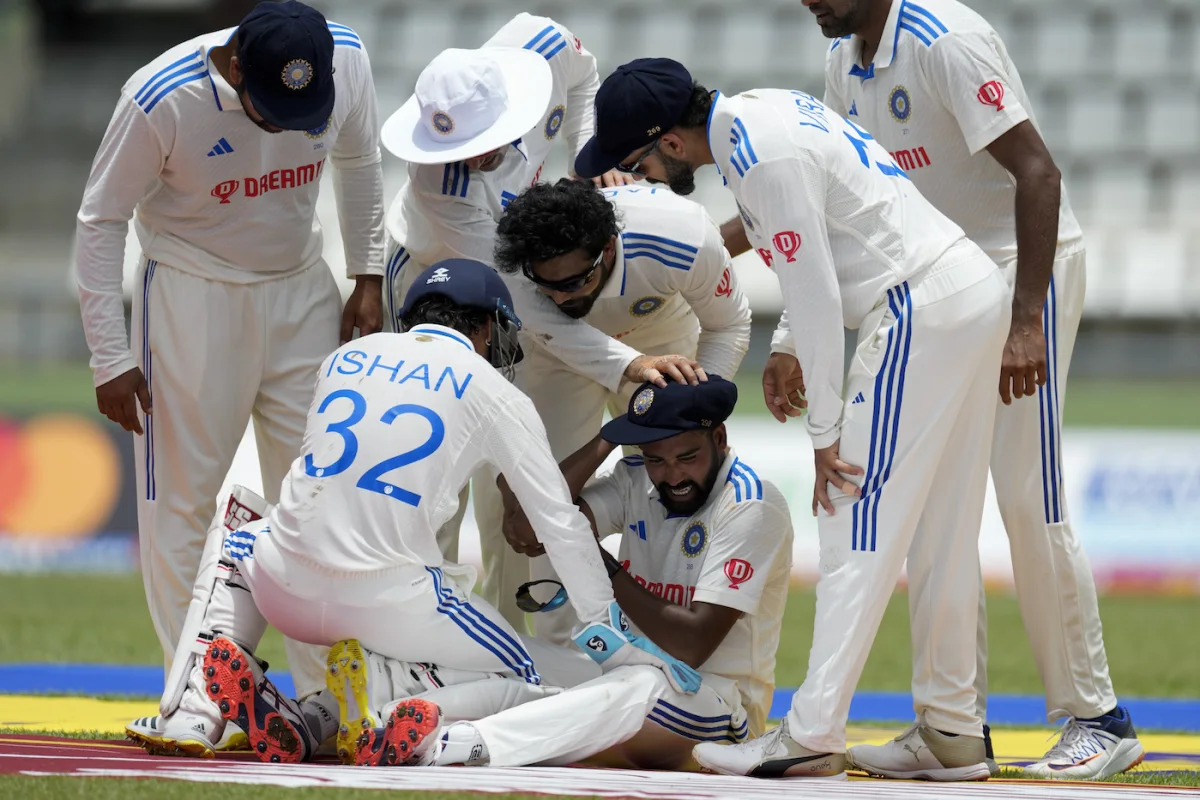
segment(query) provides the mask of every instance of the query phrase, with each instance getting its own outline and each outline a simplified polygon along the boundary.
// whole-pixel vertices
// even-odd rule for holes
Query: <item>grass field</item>
[[[1200,379],[1126,381],[1109,379],[1078,379],[1072,378],[1064,410],[1064,424],[1109,427],[1125,427],[1135,424],[1141,427],[1170,428],[1200,428]],[[97,414],[91,372],[86,364],[62,364],[28,367],[0,360],[0,412],[24,415],[49,411],[66,411],[91,414]],[[757,371],[746,368],[737,378],[741,399],[738,414],[765,414]]]
[[[0,663],[38,662],[154,664],[160,660],[160,652],[149,621],[139,576],[5,576],[0,583]],[[1146,697],[1200,697],[1200,638],[1185,634],[1200,616],[1200,599],[1192,597],[1112,596],[1100,600],[1109,660],[1114,683],[1121,694]],[[1042,694],[1014,597],[1001,593],[989,598],[990,683],[993,693]],[[897,593],[889,606],[860,685],[863,689],[907,692],[911,673],[906,593]],[[799,686],[805,674],[815,601],[813,591],[797,589],[789,598],[776,673],[778,686]],[[259,653],[276,667],[287,664],[280,638],[271,630]]]

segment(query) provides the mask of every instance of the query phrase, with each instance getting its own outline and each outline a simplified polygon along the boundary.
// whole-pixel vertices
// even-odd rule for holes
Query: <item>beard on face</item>
[[[865,10],[861,3],[854,0],[840,17],[824,6],[814,6],[810,10],[817,14],[826,14],[823,21],[818,22],[824,36],[831,39],[850,35],[859,28],[865,16]]]
[[[658,154],[666,172],[666,180],[664,181],[673,192],[679,195],[687,195],[693,192],[695,188],[695,179],[693,170],[687,162],[664,153],[660,150]]]
[[[556,304],[558,309],[568,316],[574,319],[580,319],[588,314],[596,302],[598,291],[597,293],[590,295],[569,300],[560,304]]]
[[[702,486],[690,480],[674,486],[662,481],[656,485],[661,503],[673,514],[691,514],[703,507],[707,501],[714,487],[722,462],[715,443],[710,441],[712,463]],[[694,490],[690,497],[684,500],[675,499],[670,493],[670,489],[681,489],[691,486]]]

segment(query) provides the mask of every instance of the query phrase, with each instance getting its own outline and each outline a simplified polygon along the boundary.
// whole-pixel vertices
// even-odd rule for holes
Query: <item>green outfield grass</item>
[[[1066,425],[1115,427],[1200,428],[1200,379],[1126,381],[1106,379],[1078,378],[1071,381],[1064,409],[1064,420]],[[25,415],[50,411],[63,411],[97,414],[91,370],[83,363],[46,365],[33,367],[0,361],[0,413]],[[760,375],[748,367],[736,378],[742,400],[737,411],[742,414],[767,414],[761,400]]]
[[[146,609],[140,576],[57,576],[5,576],[0,584],[0,663],[34,662],[155,664],[162,658]],[[1114,684],[1122,695],[1149,697],[1200,697],[1200,638],[1186,634],[1200,617],[1200,599],[1191,597],[1111,596],[1100,599],[1109,661]],[[1014,597],[999,593],[989,598],[990,686],[994,693],[1042,694]],[[869,690],[908,691],[911,671],[906,593],[896,593],[886,613],[859,687]],[[799,686],[805,674],[816,598],[811,590],[796,589],[789,599],[775,677],[779,686]],[[277,667],[287,666],[280,638],[271,630],[258,653]]]

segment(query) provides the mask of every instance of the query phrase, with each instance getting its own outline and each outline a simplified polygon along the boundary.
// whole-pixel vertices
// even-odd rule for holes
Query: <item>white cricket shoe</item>
[[[788,725],[786,717],[779,727],[761,736],[733,745],[724,745],[711,742],[700,743],[693,748],[693,756],[704,769],[722,774],[770,778],[796,777],[845,780],[845,754],[814,752],[797,743],[788,732]]]
[[[1126,771],[1141,763],[1144,757],[1144,749],[1137,737],[1128,710],[1118,706],[1112,713],[1092,719],[1069,718],[1063,727],[1058,740],[1042,759],[1026,768],[1026,772],[1038,778],[1081,780],[1101,780]]]
[[[858,745],[850,748],[846,756],[850,766],[862,770],[875,777],[948,781],[986,780],[991,774],[986,758],[985,744],[982,736],[947,735],[930,727],[919,720],[897,737],[883,745]]]
[[[139,718],[126,725],[125,732],[128,739],[137,743],[152,755],[188,755],[211,758],[215,752],[249,750],[248,737],[235,723],[226,723],[218,741],[213,745],[208,731],[201,732],[196,726],[201,725],[208,729],[209,723],[199,716],[185,724],[181,716],[180,723],[168,726],[161,715]],[[188,716],[187,712],[176,712],[171,719],[181,715]]]
[[[468,766],[487,766],[490,762],[490,756],[487,745],[476,727],[468,722],[458,722],[443,731],[440,737],[440,749],[433,762],[437,766],[463,765]]]

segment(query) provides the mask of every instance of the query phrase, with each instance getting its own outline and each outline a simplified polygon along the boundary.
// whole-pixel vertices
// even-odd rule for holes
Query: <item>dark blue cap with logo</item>
[[[611,421],[602,428],[601,435],[608,442],[624,445],[637,445],[658,441],[695,429],[712,429],[724,422],[731,415],[737,400],[737,388],[735,383],[710,373],[708,381],[699,383],[695,386],[673,382],[662,388],[650,383],[643,384],[631,397],[627,413]]]
[[[445,296],[460,306],[479,308],[490,312],[499,311],[504,318],[511,321],[519,328],[521,324],[513,308],[513,302],[509,289],[493,268],[481,262],[470,259],[456,258],[439,261],[418,275],[405,296],[401,316],[405,316],[420,299],[435,295]]]
[[[620,66],[604,80],[595,97],[595,134],[581,150],[575,161],[575,172],[582,177],[589,178],[598,176],[614,168],[635,151],[650,144],[678,123],[690,100],[694,82],[688,70],[679,62],[664,58],[643,58]]]
[[[258,4],[238,25],[238,57],[244,77],[246,90],[255,109],[267,123],[288,130],[314,130],[324,125],[332,114],[335,98],[333,58],[334,43],[325,19],[320,12],[296,0],[281,2],[267,1]]]

